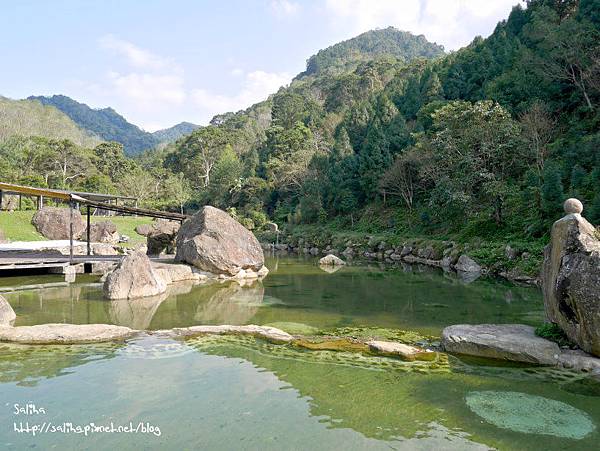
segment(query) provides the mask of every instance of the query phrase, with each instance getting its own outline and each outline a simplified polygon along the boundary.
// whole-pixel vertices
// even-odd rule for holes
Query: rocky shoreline
[[[448,271],[455,271],[460,278],[468,282],[473,281],[481,276],[499,277],[511,281],[530,285],[541,286],[541,278],[527,275],[515,269],[511,270],[499,270],[482,265],[466,253],[463,247],[452,241],[438,242],[435,246],[431,244],[420,245],[414,242],[406,242],[397,246],[389,245],[383,241],[375,242],[367,237],[363,240],[346,241],[344,250],[336,249],[331,241],[324,246],[318,247],[317,243],[311,242],[302,238],[296,239],[286,236],[286,241],[278,243],[261,242],[263,250],[273,252],[315,256],[313,257],[333,255],[343,257],[346,261],[359,260],[379,261],[392,264],[397,263],[416,264],[439,268]],[[507,244],[505,250],[507,259],[528,258],[527,252],[520,253]]]

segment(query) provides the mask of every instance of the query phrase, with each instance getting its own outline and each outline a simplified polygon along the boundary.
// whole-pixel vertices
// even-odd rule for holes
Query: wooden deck
[[[0,271],[40,269],[46,269],[63,268],[72,265],[97,263],[100,262],[119,262],[125,255],[73,255],[72,261],[70,255],[63,255],[56,253],[25,252],[21,251],[2,251],[0,254]],[[151,257],[151,261],[164,262],[169,262],[173,261],[173,256],[160,256],[158,257]]]

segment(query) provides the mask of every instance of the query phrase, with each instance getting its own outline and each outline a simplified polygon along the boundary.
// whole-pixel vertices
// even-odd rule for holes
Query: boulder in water
[[[556,343],[537,336],[533,327],[519,324],[507,324],[501,325],[484,324],[480,325],[454,325],[445,328],[442,333],[442,346],[447,352],[496,359],[545,365],[557,365],[560,353],[560,349]]]
[[[580,214],[584,206],[576,199],[570,199],[565,202],[565,211],[567,215],[553,224],[551,234],[551,243],[545,248],[542,281],[545,309],[547,318],[560,326],[570,340],[576,343],[587,352],[600,357],[600,237],[597,230]]]
[[[178,232],[176,244],[176,260],[186,262],[193,265],[202,270],[217,274],[235,275],[242,270],[260,271],[264,264],[264,255],[260,244],[254,235],[224,211],[211,206],[205,206],[196,214],[184,222]]]
[[[167,287],[166,283],[158,273],[154,269],[149,258],[142,252],[136,251],[123,258],[115,270],[107,276],[104,285],[104,296],[109,299],[128,299],[158,295],[166,291]]]
[[[332,254],[328,254],[320,259],[319,262],[320,265],[325,265],[342,266],[346,264],[343,260],[336,256]]]
[[[478,263],[468,256],[463,254],[459,258],[455,266],[455,270],[462,272],[476,273],[480,273],[482,269]]]

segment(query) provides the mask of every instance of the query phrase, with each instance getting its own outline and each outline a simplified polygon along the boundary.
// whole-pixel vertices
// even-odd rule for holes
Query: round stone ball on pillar
[[[566,214],[581,214],[583,210],[583,206],[582,202],[575,198],[569,198],[564,202],[564,206],[563,207]]]

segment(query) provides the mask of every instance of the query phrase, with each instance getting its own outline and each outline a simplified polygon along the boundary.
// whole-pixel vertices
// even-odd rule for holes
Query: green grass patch
[[[556,343],[563,348],[565,346],[570,348],[574,347],[573,343],[570,341],[564,332],[557,324],[553,323],[546,323],[538,327],[534,330],[536,335]]]
[[[23,211],[0,211],[0,228],[6,240],[15,241],[40,241],[45,239],[42,235],[37,232],[31,222],[34,211],[32,210],[27,210]]]
[[[0,231],[2,231],[4,238],[10,241],[39,241],[47,239],[37,232],[31,222],[35,210],[12,211],[0,211]],[[146,238],[136,233],[134,229],[138,225],[151,223],[154,219],[146,217],[120,216],[113,216],[109,217],[103,216],[93,216],[90,221],[95,222],[109,221],[115,224],[118,232],[122,235],[127,235],[130,239],[126,246],[133,246],[140,243],[145,243]]]

